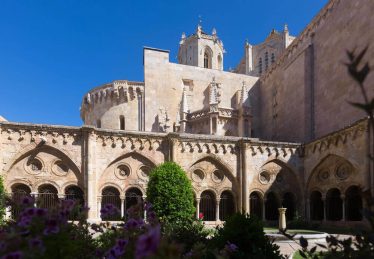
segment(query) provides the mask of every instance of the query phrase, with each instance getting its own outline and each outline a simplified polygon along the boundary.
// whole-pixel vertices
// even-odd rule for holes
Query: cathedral
[[[291,36],[286,24],[282,31],[272,30],[262,43],[255,45],[245,42],[242,57],[235,69],[224,71],[224,46],[215,29],[209,34],[200,24],[190,36],[183,33],[180,39],[177,63],[170,62],[168,50],[147,47],[143,49],[144,82],[117,80],[91,89],[83,96],[80,111],[83,126],[78,127],[17,123],[0,119],[0,170],[7,192],[16,199],[29,195],[34,197],[36,206],[50,208],[58,204],[59,199],[73,199],[89,209],[87,218],[91,223],[106,220],[116,221],[125,216],[127,208],[146,199],[148,177],[152,168],[166,161],[174,161],[182,167],[191,181],[195,193],[196,216],[203,215],[205,223],[209,225],[219,224],[237,210],[257,216],[268,222],[277,221],[279,207],[285,207],[287,220],[294,220],[298,214],[307,221],[331,225],[366,225],[360,210],[367,206],[361,192],[374,189],[373,163],[366,154],[372,149],[368,121],[363,112],[350,105],[347,101],[362,102],[362,96],[343,63],[347,61],[346,50],[362,49],[374,41],[374,0],[330,0],[297,37]],[[114,204],[121,213],[108,218],[101,218],[100,209],[108,203]],[[369,97],[374,95],[374,89],[369,82],[374,82],[374,72],[366,80]],[[364,59],[371,63],[374,59],[374,47],[369,47]],[[8,207],[6,216],[13,219],[19,213],[16,208]]]

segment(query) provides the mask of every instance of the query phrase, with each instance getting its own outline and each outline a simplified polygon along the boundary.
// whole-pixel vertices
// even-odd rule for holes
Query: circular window
[[[149,176],[151,169],[147,166],[141,166],[139,170],[140,175],[144,177],[149,177]]]
[[[128,177],[130,174],[130,169],[127,165],[123,165],[123,164],[118,166],[115,172],[115,175],[120,179],[124,179],[128,178]]]
[[[59,176],[63,176],[67,175],[69,171],[69,167],[62,161],[58,161],[54,163],[52,170],[54,174]]]
[[[204,177],[204,172],[200,170],[195,170],[192,174],[192,180],[195,182],[202,182],[204,180],[205,176]]]
[[[42,164],[38,159],[34,159],[30,164],[30,167],[32,171],[37,172],[42,170]]]
[[[340,180],[344,180],[348,178],[350,176],[351,168],[348,164],[343,164],[339,166],[338,165],[336,172],[336,177],[340,179]]]
[[[259,176],[259,181],[263,184],[268,184],[270,181],[270,174],[266,171],[264,171],[260,173]]]
[[[220,171],[217,170],[213,172],[212,176],[212,180],[217,183],[219,183],[223,181],[224,179],[224,174]]]
[[[329,177],[330,175],[328,171],[326,170],[321,170],[319,174],[318,175],[319,179],[322,181],[326,181]]]

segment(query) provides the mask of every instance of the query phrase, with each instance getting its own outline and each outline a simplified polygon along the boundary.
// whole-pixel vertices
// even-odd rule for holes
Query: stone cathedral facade
[[[347,49],[362,48],[374,41],[374,2],[370,0],[353,1],[347,0],[330,0],[298,37],[291,36],[287,26],[280,32],[273,30],[262,43],[255,45],[245,42],[242,59],[233,71],[223,71],[225,49],[215,29],[209,34],[199,25],[194,33],[188,36],[183,33],[179,43],[178,63],[169,62],[169,51],[144,47],[144,82],[117,80],[89,90],[82,100],[80,116],[85,124],[81,127],[29,124],[0,121],[0,173],[4,179],[6,190],[14,196],[34,195],[37,206],[52,207],[61,199],[74,199],[89,207],[88,220],[101,221],[100,208],[107,203],[114,203],[125,217],[127,207],[145,199],[149,171],[163,161],[175,161],[183,168],[192,182],[195,194],[197,214],[202,213],[207,224],[218,224],[235,211],[241,211],[259,216],[267,221],[277,220],[277,207],[287,207],[287,219],[292,220],[297,213],[307,220],[331,224],[364,224],[360,211],[366,205],[361,190],[374,190],[373,164],[365,155],[372,148],[365,114],[350,106],[347,101],[362,101],[358,90],[342,64]],[[371,63],[374,59],[374,48],[370,47],[365,58]],[[17,212],[9,207],[8,217],[16,216]],[[368,85],[369,95],[373,97],[374,87]],[[368,84],[374,80],[373,72],[367,80]]]

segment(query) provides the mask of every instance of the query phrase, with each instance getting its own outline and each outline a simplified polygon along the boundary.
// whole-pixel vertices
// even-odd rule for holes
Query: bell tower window
[[[119,118],[120,130],[125,130],[125,118],[122,114]]]
[[[205,51],[204,52],[204,68],[208,68],[211,69],[212,67],[212,56],[211,52],[212,53],[210,49],[208,48],[210,47],[206,47]]]

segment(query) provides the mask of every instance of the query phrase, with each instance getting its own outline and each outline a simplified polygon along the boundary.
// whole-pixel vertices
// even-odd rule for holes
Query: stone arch
[[[209,189],[205,189],[207,190],[202,191],[200,195],[200,199],[199,210],[201,214],[202,212],[204,219],[204,221],[215,221],[216,219],[216,205],[217,197],[215,192]]]
[[[363,219],[362,214],[363,204],[363,200],[360,187],[356,185],[351,185],[345,192],[345,210],[346,220],[351,221],[360,221]]]
[[[236,201],[234,193],[232,190],[226,189],[221,192],[219,198],[220,198],[219,211],[219,219],[222,221],[224,221],[236,211]]]
[[[254,215],[260,219],[264,218],[263,217],[264,195],[261,190],[254,190],[250,192],[249,197],[250,214],[251,216]]]
[[[154,159],[143,154],[139,152],[135,151],[130,151],[132,152],[127,152],[123,154],[122,154],[115,159],[111,162],[109,163],[107,167],[108,167],[115,163],[128,157],[133,156],[138,157],[147,161],[154,167],[158,164]]]
[[[279,195],[276,194],[278,193],[271,191],[270,191],[266,193],[265,206],[265,219],[268,220],[273,221],[278,219],[278,209],[280,205],[280,199]]]
[[[277,164],[283,168],[287,169],[290,172],[296,177],[298,184],[298,186],[301,186],[302,179],[301,181],[299,174],[295,173],[298,172],[297,168],[296,168],[288,163],[286,163],[288,162],[280,157],[276,157],[278,158],[270,158],[266,160],[264,164],[263,164],[261,168],[265,167],[268,164],[273,163]]]
[[[189,169],[193,167],[195,165],[204,160],[206,160],[210,161],[219,165],[227,171],[233,179],[235,179],[235,175],[232,172],[234,171],[230,165],[224,161],[218,156],[214,154],[205,154],[198,156],[195,162],[191,163],[188,167]]]
[[[50,180],[46,180],[42,179],[44,180],[40,180],[36,182],[35,183],[35,189],[38,193],[40,187],[44,185],[50,185],[54,187],[55,188],[56,188],[58,194],[61,194],[62,193],[61,188],[58,184],[53,181]]]
[[[71,186],[75,186],[79,187],[83,192],[84,190],[84,186],[80,186],[77,181],[68,181],[64,183],[61,187],[61,191],[64,192],[65,192],[66,189]]]
[[[341,197],[341,190],[338,190],[340,189],[334,187],[334,188],[329,189],[327,193],[326,194],[326,201],[325,199],[326,205],[326,218],[327,220],[338,221],[342,219],[343,217],[343,201]]]
[[[134,188],[139,189],[142,194],[143,198],[146,194],[146,189],[142,186],[138,184],[131,184],[127,186],[126,186],[123,191],[123,193],[125,193],[130,189]]]
[[[12,191],[12,186],[18,184],[23,184],[28,186],[31,190],[31,192],[35,192],[38,190],[34,188],[36,187],[35,186],[30,180],[26,179],[15,179],[11,181],[5,186],[5,188],[7,193],[11,193]]]
[[[121,187],[118,183],[112,182],[107,182],[105,183],[99,187],[99,190],[100,196],[101,194],[105,188],[110,187],[116,188],[119,191],[120,195],[124,195],[124,193]]]
[[[322,221],[324,218],[324,205],[323,196],[322,192],[317,190],[312,190],[309,195],[310,203],[310,219],[313,220]]]

